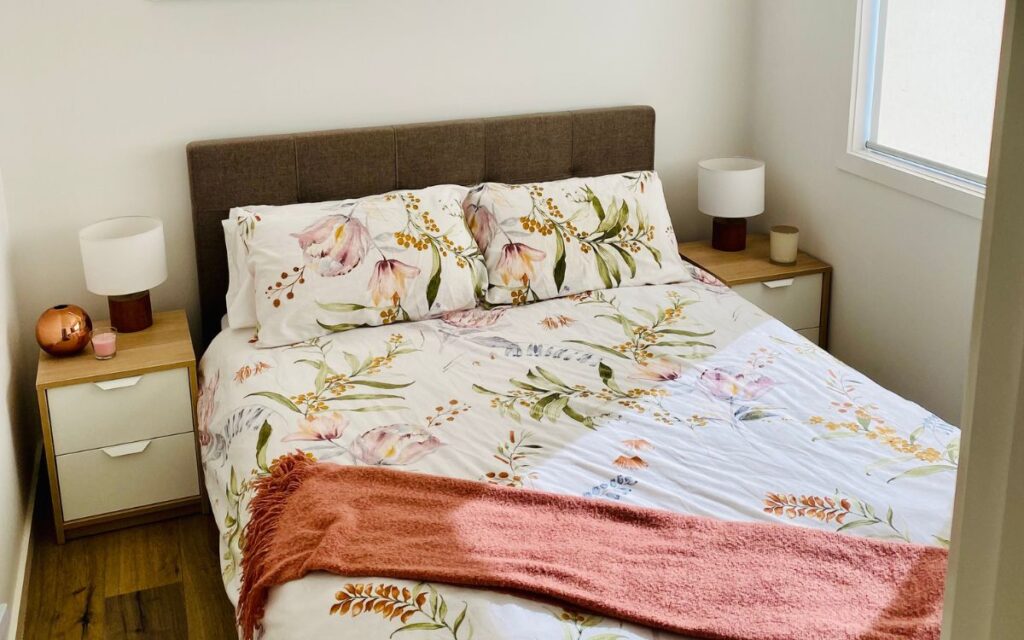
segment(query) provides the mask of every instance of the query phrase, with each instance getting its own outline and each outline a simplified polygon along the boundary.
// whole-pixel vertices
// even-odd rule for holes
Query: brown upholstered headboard
[[[654,168],[654,109],[645,105],[515,116],[192,142],[187,147],[202,319],[202,348],[220,331],[228,282],[227,260],[221,223],[231,207],[262,204],[273,205],[354,198],[399,189],[412,189],[447,183],[471,185],[487,181],[513,183],[554,180],[575,176],[590,176]]]

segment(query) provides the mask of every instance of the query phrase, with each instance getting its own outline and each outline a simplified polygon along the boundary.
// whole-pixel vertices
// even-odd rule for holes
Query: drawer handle
[[[115,458],[141,453],[147,448],[152,440],[146,440],[109,447],[102,448],[102,451],[110,457]]]
[[[102,390],[106,391],[116,389],[134,386],[141,380],[142,375],[118,379],[96,382],[95,385]]]
[[[787,279],[782,279],[770,281],[766,281],[762,282],[763,285],[769,288],[773,289],[786,287],[791,286],[794,282],[794,278],[785,278]]]

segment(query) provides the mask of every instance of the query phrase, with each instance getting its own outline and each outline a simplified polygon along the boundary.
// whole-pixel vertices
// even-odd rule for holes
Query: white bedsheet
[[[413,471],[529,487],[725,519],[783,522],[865,536],[947,545],[960,432],[922,408],[874,384],[694,268],[692,281],[676,285],[621,288],[511,308],[471,312],[446,319],[353,330],[296,347],[256,350],[245,331],[224,331],[203,357],[200,409],[206,482],[222,538],[222,565],[229,598],[237,600],[240,531],[247,520],[248,481],[276,456],[298,449],[341,464],[394,464]],[[265,638],[390,638],[420,639],[569,639],[658,638],[672,635],[493,592],[389,579],[315,574],[272,590],[265,620]],[[355,604],[342,608],[335,594],[369,584]],[[421,607],[414,606],[419,590],[427,594]],[[410,612],[404,622],[385,613]]]

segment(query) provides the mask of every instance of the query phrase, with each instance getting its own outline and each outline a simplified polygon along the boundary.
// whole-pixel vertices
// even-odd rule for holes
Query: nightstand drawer
[[[822,273],[814,274],[769,281],[748,283],[734,286],[732,290],[788,326],[796,330],[816,327],[820,324],[822,287]]]
[[[199,495],[194,435],[189,433],[64,455],[57,457],[57,472],[64,520],[69,521]]]
[[[186,432],[191,434],[193,427],[191,393],[187,368],[177,368],[111,380],[51,388],[46,391],[55,454],[60,455]]]

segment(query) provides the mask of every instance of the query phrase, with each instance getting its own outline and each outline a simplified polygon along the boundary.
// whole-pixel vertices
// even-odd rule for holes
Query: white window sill
[[[981,219],[985,195],[984,188],[958,183],[916,166],[868,149],[845,152],[838,160],[839,169],[953,210],[976,219]]]

